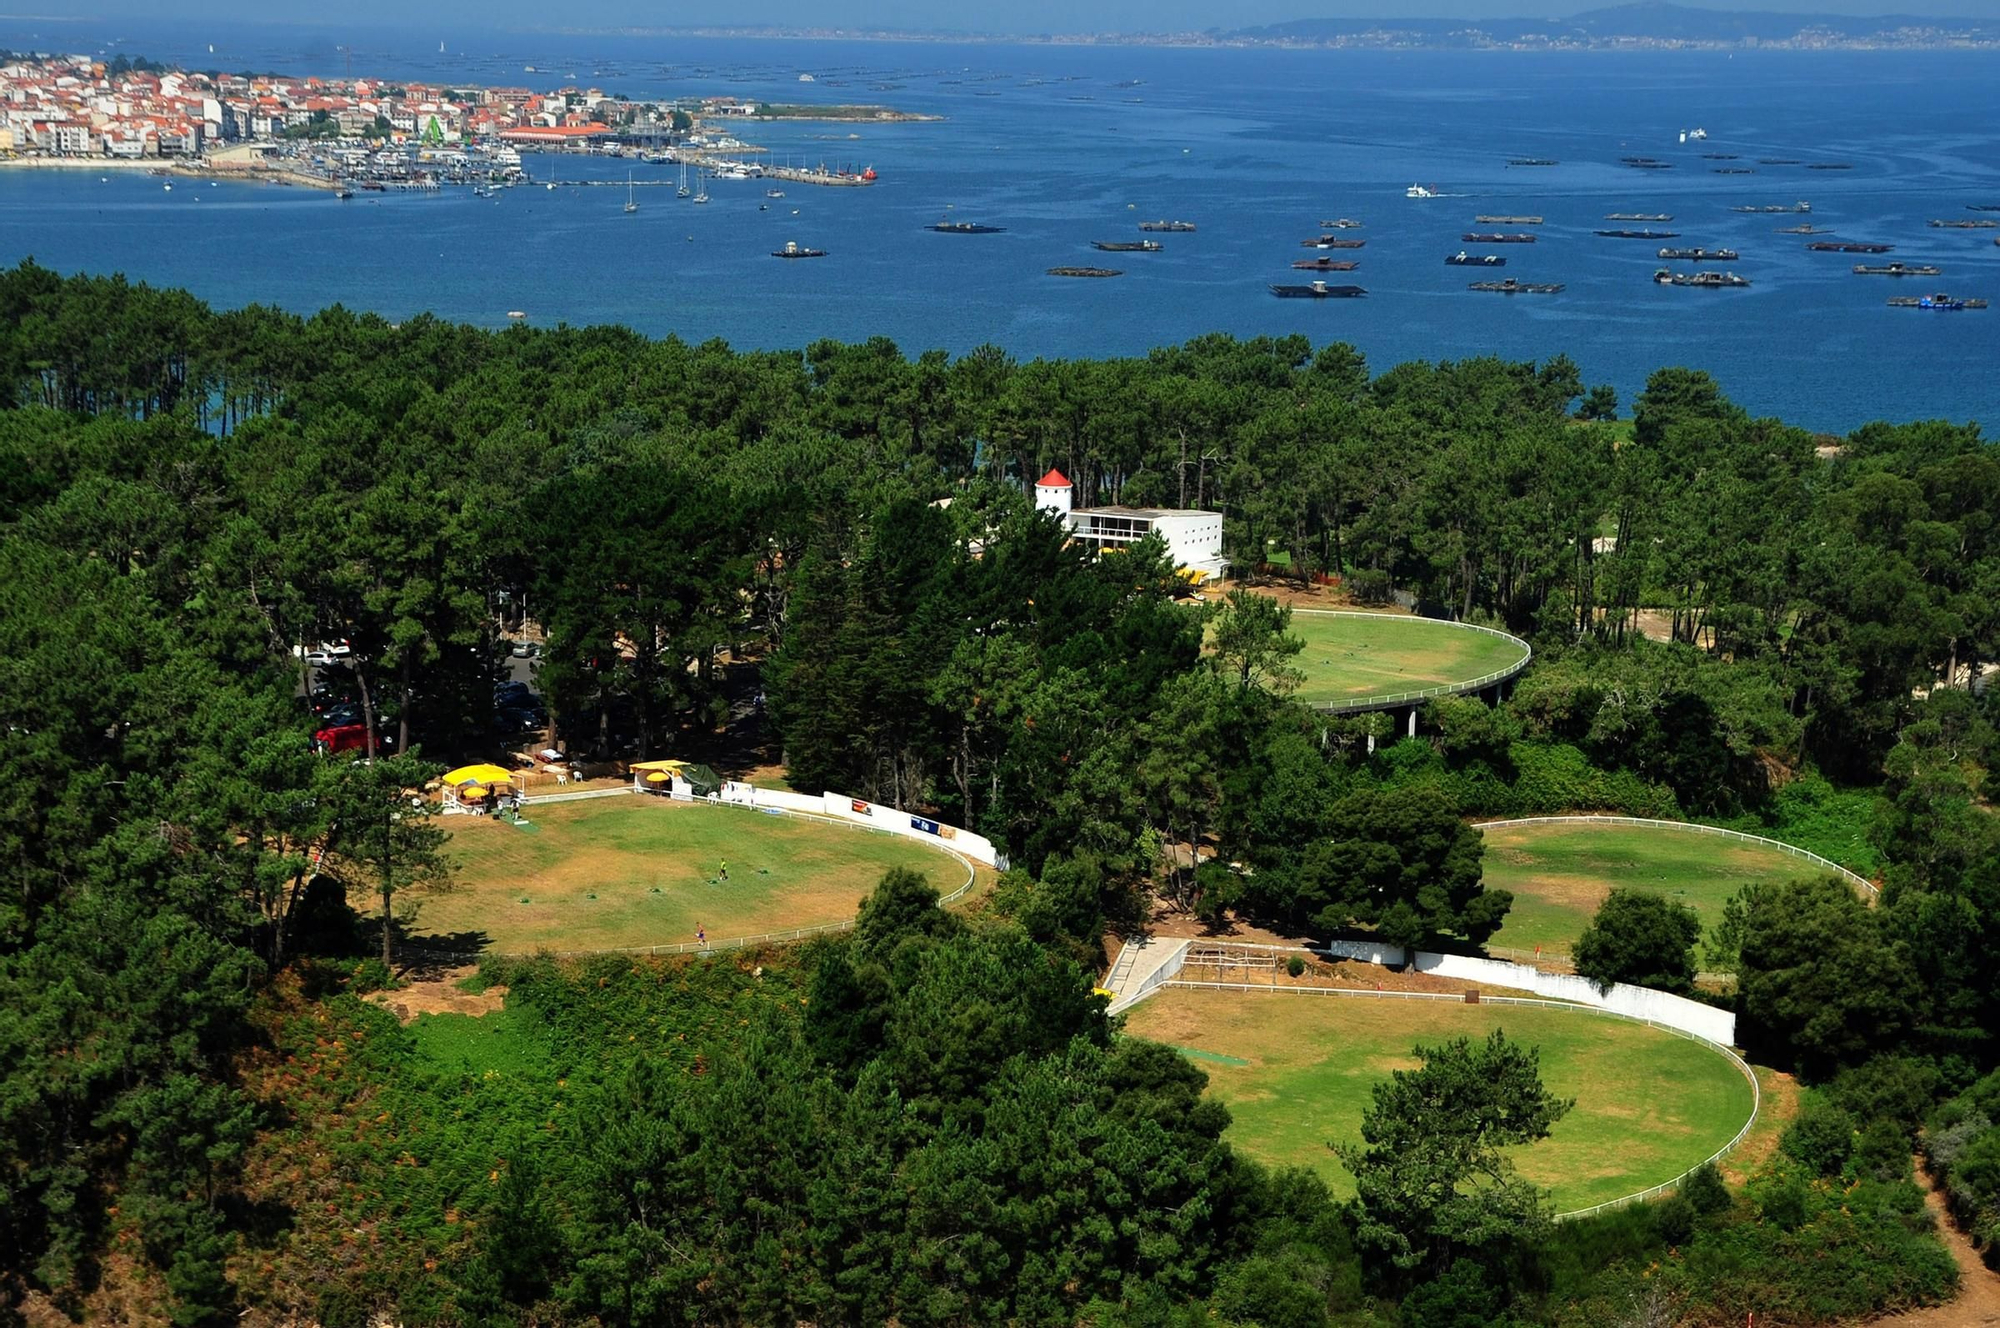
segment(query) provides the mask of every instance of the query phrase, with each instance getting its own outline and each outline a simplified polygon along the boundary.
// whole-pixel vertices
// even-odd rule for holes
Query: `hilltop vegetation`
[[[723,1321],[1398,1324],[1605,1322],[1654,1297],[1697,1323],[1773,1306],[1797,1324],[1938,1299],[1952,1281],[1907,1168],[1913,1137],[1933,1112],[1966,1143],[2000,1026],[1985,958],[2000,941],[2000,849],[1991,812],[1994,700],[1967,685],[2000,650],[2000,459],[1971,425],[1870,425],[1837,444],[1740,412],[1703,373],[1664,368],[1637,403],[1629,435],[1573,416],[1585,388],[1568,362],[1407,364],[1373,376],[1349,347],[1210,337],[1134,360],[1015,363],[998,350],[908,358],[886,341],[753,354],[600,328],[488,332],[427,320],[209,310],[188,296],[22,267],[0,277],[0,1297],[90,1318],[356,1322],[377,1310],[414,1323]],[[1551,1231],[1544,1196],[1511,1182],[1496,1219],[1471,1168],[1432,1212],[1386,1156],[1345,1207],[1308,1176],[1259,1170],[1221,1142],[1226,1115],[1169,1050],[1119,1040],[1090,990],[1107,931],[1165,903],[1282,928],[1353,929],[1429,946],[1477,947],[1512,901],[1484,883],[1471,815],[1583,810],[1721,818],[1797,838],[1881,877],[1881,906],[1811,880],[1740,895],[1702,939],[1703,967],[1729,970],[1756,1054],[1811,1077],[1827,1108],[1744,1187]],[[755,962],[519,969],[497,1024],[394,1023],[358,997],[396,978],[397,910],[449,874],[436,825],[407,798],[448,760],[505,757],[493,687],[525,617],[545,636],[534,678],[556,740],[598,758],[726,749],[756,687],[791,782],[920,810],[991,836],[1011,857],[987,917],[959,923],[895,875],[849,940]],[[1276,549],[1355,596],[1503,626],[1537,647],[1511,701],[1428,703],[1417,740],[1391,743],[1385,716],[1327,717],[1292,698],[1300,643],[1284,610],[1253,593],[1192,605],[1158,542],[1099,560],[1030,508],[1022,483],[1056,463],[1088,500],[1213,507],[1244,571]],[[1525,1048],[1442,1047],[1421,1068],[1463,1092],[1465,1121],[1423,1119],[1394,1088],[1374,1129],[1460,1163],[1440,1129],[1511,1147],[1553,1110]],[[301,648],[334,641],[373,762],[313,755]],[[1992,1205],[1970,1146],[1951,1172],[1970,1215]],[[1470,1091],[1478,1066],[1504,1068],[1509,1101]],[[365,935],[354,905],[381,900],[383,927]]]

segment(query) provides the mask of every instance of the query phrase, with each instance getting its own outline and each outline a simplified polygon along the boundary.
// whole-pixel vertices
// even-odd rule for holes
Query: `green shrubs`
[[[1564,1328],[1595,1328],[1619,1322],[1743,1323],[1754,1310],[1758,1323],[1803,1324],[1855,1320],[1946,1301],[1957,1291],[1957,1269],[1936,1231],[1905,1161],[1901,1175],[1890,1180],[1830,1178],[1780,1152],[1733,1201],[1712,1167],[1700,1169],[1668,1200],[1558,1227],[1544,1253],[1552,1321]],[[1834,1114],[1813,1129],[1840,1122]]]
[[[1507,1299],[1505,1288],[1495,1287],[1480,1264],[1468,1259],[1460,1259],[1438,1276],[1420,1283],[1407,1294],[1402,1303],[1402,1317],[1405,1328],[1491,1328],[1507,1321],[1502,1318]]]
[[[399,984],[390,968],[378,957],[371,957],[354,964],[349,981],[349,990],[358,995],[395,988]]]
[[[1786,1156],[1804,1165],[1811,1173],[1823,1177],[1838,1176],[1842,1173],[1854,1151],[1857,1125],[1853,1116],[1843,1109],[1814,1096],[1809,1096],[1802,1105],[1799,1115],[1782,1133],[1779,1148]]]
[[[1986,1076],[1938,1108],[1922,1136],[1922,1151],[1931,1173],[1943,1184],[1946,1201],[1954,1217],[1973,1236],[1989,1264],[2000,1258],[2000,1129],[1994,1126],[1994,1117],[2000,1114],[2000,1071]]]
[[[1710,1162],[1691,1172],[1680,1189],[1680,1194],[1685,1197],[1700,1216],[1711,1217],[1728,1209],[1732,1201],[1726,1185],[1716,1167]]]
[[[1429,743],[1397,743],[1378,752],[1370,774],[1393,787],[1424,786],[1457,805],[1471,817],[1509,817],[1563,814],[1586,811],[1675,820],[1683,819],[1680,805],[1670,787],[1649,782],[1631,770],[1597,767],[1578,746],[1534,739],[1508,741],[1501,756],[1474,746],[1446,752]]]
[[[1212,1305],[1226,1322],[1257,1325],[1261,1328],[1318,1328],[1326,1323],[1326,1298],[1314,1279],[1315,1267],[1298,1258],[1255,1255],[1228,1269],[1218,1280]]]
[[[1640,817],[1681,819],[1680,806],[1672,790],[1663,785],[1650,783],[1630,770],[1594,767],[1581,749],[1565,744],[1544,744],[1528,741],[1513,744],[1509,757],[1517,773],[1507,809],[1495,809],[1493,814],[1520,816],[1558,814],[1575,811],[1598,811]]]
[[[1619,982],[1682,993],[1692,991],[1695,974],[1693,951],[1701,932],[1700,919],[1693,909],[1648,891],[1614,887],[1578,940],[1574,953],[1576,972],[1606,990]]]

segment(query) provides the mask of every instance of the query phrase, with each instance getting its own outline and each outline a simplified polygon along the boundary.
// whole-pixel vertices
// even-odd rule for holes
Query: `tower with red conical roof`
[[[1052,468],[1036,483],[1035,491],[1037,510],[1051,512],[1066,521],[1072,509],[1073,485],[1058,469]]]

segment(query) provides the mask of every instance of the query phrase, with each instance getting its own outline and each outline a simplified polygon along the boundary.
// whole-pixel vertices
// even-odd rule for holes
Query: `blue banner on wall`
[[[942,832],[939,823],[933,820],[916,816],[910,816],[910,823],[913,828],[934,835],[938,835]]]

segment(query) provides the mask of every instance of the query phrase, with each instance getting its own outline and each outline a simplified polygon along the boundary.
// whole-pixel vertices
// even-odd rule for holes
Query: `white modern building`
[[[1166,509],[1108,506],[1077,508],[1072,505],[1073,485],[1058,469],[1051,469],[1035,486],[1037,508],[1060,515],[1076,539],[1100,550],[1128,545],[1156,532],[1162,537],[1176,565],[1209,577],[1221,576],[1226,566],[1222,553],[1222,516],[1216,512],[1188,509]]]

